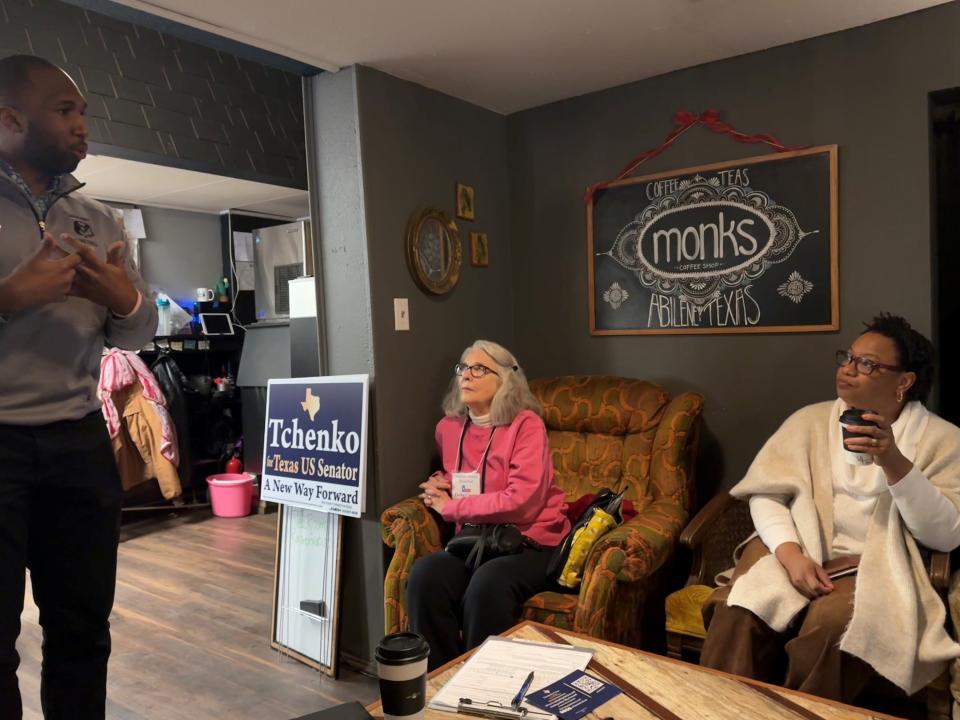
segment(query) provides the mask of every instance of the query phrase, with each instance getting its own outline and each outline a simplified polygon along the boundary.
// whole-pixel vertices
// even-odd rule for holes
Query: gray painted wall
[[[374,373],[368,250],[365,232],[365,217],[356,92],[356,69],[348,68],[334,74],[323,74],[312,78],[310,91],[313,96],[317,183],[312,191],[314,239],[322,262],[322,304],[327,335],[326,373],[333,374]],[[340,647],[345,656],[363,664],[373,659],[372,650],[382,634],[383,620],[382,582],[385,571],[383,545],[380,537],[376,498],[379,474],[376,464],[376,423],[372,420],[368,429],[367,512],[361,519],[343,518],[343,549],[341,559],[341,589]]]
[[[369,68],[359,66],[357,82],[368,243],[370,258],[370,285],[377,387],[376,410],[380,510],[418,492],[417,485],[428,475],[435,450],[433,428],[441,416],[440,403],[462,349],[479,337],[495,340],[511,348],[514,342],[513,319],[512,259],[509,239],[506,119],[500,115]],[[445,296],[429,296],[416,286],[405,264],[405,237],[408,220],[419,208],[436,207],[455,217],[455,183],[472,184],[476,193],[476,221],[458,220],[464,261],[458,285]],[[488,232],[491,262],[487,268],[471,267],[469,260],[469,231]],[[410,332],[394,331],[394,297],[409,298]]]
[[[511,345],[513,334],[510,248],[508,244],[506,118],[368,68],[356,67],[316,77],[313,81],[318,182],[314,212],[323,263],[325,317],[328,336],[328,372],[335,374],[365,372],[374,374],[371,409],[372,451],[368,474],[367,514],[359,520],[345,519],[342,570],[341,647],[345,656],[361,663],[370,661],[383,627],[382,582],[389,555],[380,536],[379,515],[384,508],[418,492],[417,485],[428,475],[435,448],[433,429],[440,416],[440,400],[461,350],[476,337],[489,337]],[[465,261],[459,285],[444,298],[428,297],[414,285],[405,265],[405,230],[409,217],[421,207],[440,207],[453,217],[455,185],[458,180],[475,186],[478,221],[460,222]],[[491,265],[485,269],[469,267],[468,231],[487,231],[491,245]],[[412,331],[398,333],[393,330],[393,297],[409,298]]]
[[[56,0],[7,0],[0,16],[0,57],[21,52],[43,56],[67,70],[87,96],[90,137],[95,152],[296,187],[306,188],[302,105],[300,77],[268,66]]]
[[[846,32],[694,68],[527,111],[509,118],[515,313],[518,350],[535,376],[573,372],[618,374],[654,380],[672,391],[697,390],[706,396],[706,423],[723,452],[702,465],[701,484],[729,486],[740,478],[763,441],[790,412],[803,404],[834,397],[832,351],[849,344],[863,321],[882,309],[902,314],[928,335],[932,326],[927,92],[960,85],[960,3],[951,4]],[[839,144],[839,233],[841,332],[824,334],[590,337],[588,327],[585,211],[582,200],[585,186],[612,177],[636,154],[660,143],[670,130],[673,113],[680,108],[699,111],[709,108],[726,110],[726,119],[743,132],[773,132],[783,143],[799,145]],[[760,154],[764,151],[694,127],[667,152],[643,166],[643,174]]]
[[[141,207],[147,239],[140,241],[141,266],[144,279],[154,290],[162,290],[175,299],[195,299],[195,292],[198,287],[214,288],[222,272],[222,261],[220,237],[220,220],[218,215],[213,214],[147,207]]]
[[[956,3],[885,23],[688,70],[505,117],[361,66],[315,79],[319,178],[319,234],[324,270],[330,373],[373,372],[373,447],[367,517],[345,522],[341,637],[345,654],[368,660],[382,626],[382,579],[388,554],[380,542],[376,517],[383,508],[415,493],[433,454],[432,428],[440,414],[439,403],[460,350],[476,337],[491,337],[513,348],[531,376],[571,373],[612,373],[655,380],[673,391],[692,389],[706,394],[708,427],[722,450],[702,465],[706,489],[737,480],[764,439],[792,409],[833,395],[832,351],[850,340],[861,320],[884,308],[908,315],[924,333],[931,329],[927,117],[927,91],[960,85],[960,49],[955,42],[960,9]],[[840,218],[841,332],[828,334],[591,338],[588,333],[583,189],[591,183],[612,177],[631,156],[658,143],[669,132],[676,109],[727,109],[728,119],[745,132],[775,132],[786,144],[840,144]],[[464,265],[461,283],[446,297],[430,298],[415,287],[405,265],[404,238],[408,217],[422,206],[436,206],[453,214],[455,182],[475,185],[478,221],[458,221],[466,254],[469,230],[487,231],[491,244],[491,266],[485,270]],[[645,167],[648,172],[744,157],[760,151],[694,128],[670,152]],[[393,331],[393,297],[410,298],[411,332]]]

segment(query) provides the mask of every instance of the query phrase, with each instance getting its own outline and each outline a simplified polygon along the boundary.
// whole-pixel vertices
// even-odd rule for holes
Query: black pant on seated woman
[[[407,583],[407,603],[411,627],[424,636],[431,648],[428,667],[433,670],[483,642],[488,636],[499,634],[513,626],[519,619],[524,602],[530,597],[546,589],[546,569],[553,549],[538,550],[526,548],[518,554],[499,557],[484,563],[470,576],[463,560],[443,550],[419,559],[415,564]]]

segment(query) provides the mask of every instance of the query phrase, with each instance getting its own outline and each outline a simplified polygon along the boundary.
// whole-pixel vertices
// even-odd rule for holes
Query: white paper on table
[[[254,262],[253,249],[253,237],[252,233],[235,231],[233,234],[234,248],[234,260],[237,262]]]
[[[577,670],[585,670],[594,652],[586,648],[546,643],[539,643],[490,637],[480,647],[461,667],[458,671],[437,693],[429,703],[429,708],[455,713],[461,698],[469,698],[475,706],[482,708],[489,702],[498,703],[507,710],[531,669],[535,675],[526,694],[535,692]],[[527,720],[543,720],[554,717],[531,705],[523,703],[528,712]]]
[[[236,276],[237,282],[236,286],[238,291],[247,290],[255,290],[255,274],[254,270],[255,264],[252,262],[245,262],[237,261],[235,265]]]

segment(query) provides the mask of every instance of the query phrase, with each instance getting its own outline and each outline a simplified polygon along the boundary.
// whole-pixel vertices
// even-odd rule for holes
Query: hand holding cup
[[[847,451],[847,460],[850,464],[861,465],[874,463],[884,470],[889,484],[894,484],[904,477],[914,466],[900,451],[893,434],[892,425],[885,417],[872,410],[849,409],[842,414],[840,420],[843,426],[844,447]]]

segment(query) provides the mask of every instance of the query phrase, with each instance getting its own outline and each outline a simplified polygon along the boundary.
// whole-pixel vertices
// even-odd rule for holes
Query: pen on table
[[[516,709],[518,709],[531,685],[534,676],[534,672],[530,671],[516,695],[511,702],[511,706]]]
[[[471,699],[461,698],[457,708],[457,713],[475,717],[487,718],[490,720],[515,720],[519,717],[525,717],[526,710],[519,711],[500,705],[494,707],[474,705]]]

